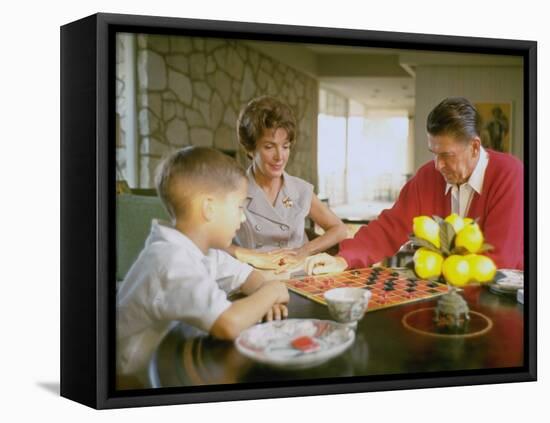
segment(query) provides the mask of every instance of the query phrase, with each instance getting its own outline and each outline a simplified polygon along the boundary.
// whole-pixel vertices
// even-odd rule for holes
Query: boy
[[[229,246],[244,217],[242,207],[247,191],[246,175],[235,161],[218,151],[199,147],[188,147],[174,153],[160,165],[156,180],[157,191],[173,222],[169,225],[155,220],[143,251],[130,269],[118,292],[117,305],[117,374],[133,374],[142,380],[147,365],[157,346],[176,321],[183,321],[218,338],[232,340],[243,330],[259,321],[264,315],[268,320],[288,317],[285,305],[289,299],[287,288],[282,282],[267,282],[260,273],[221,250]],[[247,296],[232,303],[227,300],[227,294],[237,289]]]

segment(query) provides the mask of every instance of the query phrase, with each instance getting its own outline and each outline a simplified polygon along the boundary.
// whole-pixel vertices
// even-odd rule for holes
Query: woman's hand
[[[274,273],[281,273],[295,269],[302,266],[308,256],[307,252],[300,248],[296,248],[294,249],[282,249],[274,250],[268,253],[269,254],[277,258],[277,261],[280,266]]]
[[[267,270],[273,270],[277,274],[285,272],[298,267],[304,262],[307,257],[307,253],[303,253],[301,249],[279,249],[268,252],[258,252],[250,249],[238,248],[235,252],[236,258],[241,261],[249,264],[258,269]]]
[[[248,249],[239,248],[235,252],[236,259],[249,264],[258,269],[267,270],[279,270],[283,268],[287,262],[284,257],[292,257],[292,254],[288,253],[283,253],[280,249],[275,252],[259,252]]]
[[[335,256],[331,256],[325,253],[321,253],[307,258],[305,261],[304,270],[309,275],[315,275],[325,273],[335,273],[344,271],[348,266],[347,262],[341,257]]]

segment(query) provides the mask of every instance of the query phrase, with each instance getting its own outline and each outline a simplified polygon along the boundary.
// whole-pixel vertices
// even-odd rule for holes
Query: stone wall
[[[116,40],[116,126],[116,153],[117,175],[117,179],[124,179],[126,171],[126,160],[127,132],[125,128],[127,127],[127,85],[126,81],[128,80],[127,67],[125,63],[124,51],[129,47],[126,44],[127,37],[118,36]]]
[[[138,34],[136,43],[137,91],[137,141],[139,145],[139,184],[143,189],[154,185],[154,171],[163,156],[173,149],[188,145],[196,145],[214,147],[234,155],[243,166],[248,166],[248,160],[237,142],[235,125],[240,108],[254,97],[267,94],[276,96],[287,102],[294,110],[298,124],[297,143],[292,152],[287,172],[317,184],[316,147],[319,86],[317,80],[272,59],[258,50],[250,47],[244,41],[207,38]],[[122,71],[117,70],[117,101],[122,105],[124,101],[124,75]],[[121,155],[118,164],[124,174],[124,162]],[[121,122],[121,131],[125,128]]]

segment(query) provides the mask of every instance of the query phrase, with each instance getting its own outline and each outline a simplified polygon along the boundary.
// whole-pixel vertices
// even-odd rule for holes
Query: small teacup
[[[324,297],[328,305],[328,308],[331,315],[335,320],[341,323],[345,323],[352,327],[357,326],[357,321],[361,320],[366,310],[367,310],[369,301],[372,294],[367,290],[359,288],[347,287],[349,288],[337,288],[329,290],[324,293]]]

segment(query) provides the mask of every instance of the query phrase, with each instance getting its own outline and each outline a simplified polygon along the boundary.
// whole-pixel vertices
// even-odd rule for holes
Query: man
[[[423,215],[436,215],[444,217],[454,212],[461,216],[477,219],[487,242],[494,246],[494,250],[486,254],[495,261],[498,268],[523,269],[523,230],[524,176],[523,163],[513,156],[483,148],[480,141],[481,117],[474,107],[466,98],[447,98],[433,109],[427,118],[428,147],[435,159],[423,165],[402,189],[396,202],[391,209],[384,210],[377,219],[362,227],[353,238],[341,242],[338,256],[333,257],[323,254],[309,257],[306,262],[306,270],[309,274],[341,271],[347,268],[367,267],[387,257],[393,256],[406,241],[412,230],[413,217]]]

